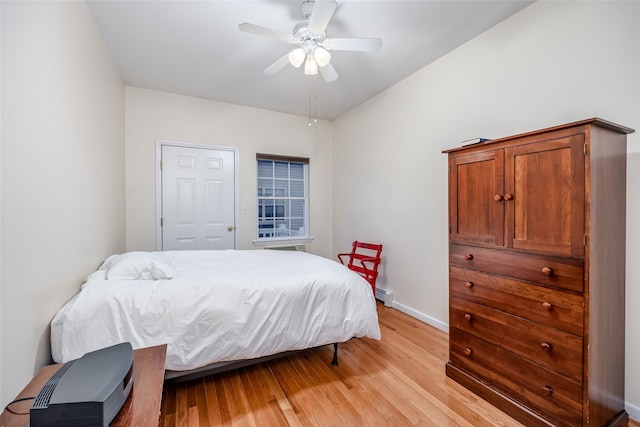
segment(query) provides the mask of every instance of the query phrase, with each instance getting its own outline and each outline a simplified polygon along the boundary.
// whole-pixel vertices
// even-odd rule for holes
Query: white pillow
[[[106,269],[99,269],[88,276],[86,281],[88,282],[90,281],[107,280],[107,278],[106,273],[107,273]]]
[[[106,280],[148,280],[171,279],[175,277],[176,273],[167,257],[161,253],[155,252],[145,252],[135,251],[109,257],[100,269],[107,269]]]

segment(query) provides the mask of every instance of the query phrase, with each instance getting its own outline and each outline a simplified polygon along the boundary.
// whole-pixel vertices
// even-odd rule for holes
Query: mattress
[[[361,277],[337,262],[304,252],[255,250],[136,252],[109,257],[97,271],[90,275],[77,294],[61,308],[51,322],[51,345],[54,362],[61,363],[80,357],[85,353],[122,342],[130,342],[135,349],[167,343],[166,370],[191,370],[213,363],[257,358],[291,350],[299,350],[337,342],[344,342],[354,337],[381,339],[375,301],[369,284]]]

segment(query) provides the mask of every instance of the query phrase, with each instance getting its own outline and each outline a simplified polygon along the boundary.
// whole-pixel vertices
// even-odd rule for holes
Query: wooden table
[[[134,350],[133,367],[133,374],[134,382],[132,390],[124,405],[110,426],[115,427],[133,426],[137,427],[158,426],[164,378],[164,369],[166,353],[166,344]],[[0,425],[4,427],[28,427],[30,422],[28,413],[33,401],[29,400],[12,404],[11,409],[15,412],[26,413],[26,415],[15,415],[5,410],[0,417]],[[35,396],[52,375],[64,365],[61,364],[44,366],[16,398]]]

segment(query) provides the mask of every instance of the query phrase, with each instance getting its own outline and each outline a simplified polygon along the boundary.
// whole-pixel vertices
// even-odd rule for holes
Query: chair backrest
[[[366,279],[370,284],[375,295],[375,286],[378,275],[378,267],[381,261],[382,244],[378,244],[355,241],[352,244],[352,248],[350,253],[343,253],[336,255],[341,263],[346,265],[350,269],[356,272]],[[346,260],[347,256],[349,261],[345,264],[343,256]]]

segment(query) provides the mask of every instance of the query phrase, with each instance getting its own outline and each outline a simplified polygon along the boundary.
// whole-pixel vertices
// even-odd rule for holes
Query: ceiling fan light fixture
[[[318,65],[315,60],[311,54],[309,54],[306,59],[304,67],[304,74],[307,75],[317,75],[318,73]]]
[[[291,65],[297,68],[299,68],[305,60],[307,56],[306,52],[304,48],[300,47],[291,51],[288,56],[289,61]]]
[[[317,63],[318,66],[323,67],[327,65],[330,61],[331,57],[330,53],[327,50],[320,46],[318,46],[313,50],[313,54],[314,58]]]
[[[331,62],[332,57],[329,51],[342,51],[373,52],[379,50],[383,42],[377,38],[327,38],[326,29],[338,5],[337,0],[302,0],[301,10],[304,20],[294,25],[292,35],[253,24],[243,23],[238,26],[241,31],[280,40],[294,45],[290,51],[264,70],[262,74],[271,75],[281,70],[290,64],[299,69],[304,62],[303,70],[305,75],[316,75],[320,73],[325,82],[329,83],[338,79],[338,75]]]

